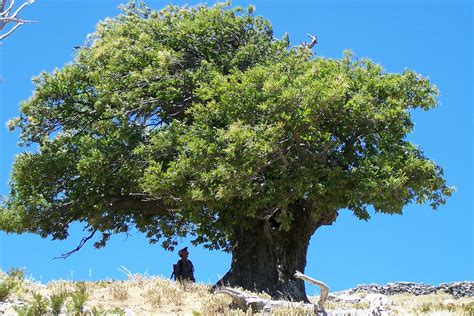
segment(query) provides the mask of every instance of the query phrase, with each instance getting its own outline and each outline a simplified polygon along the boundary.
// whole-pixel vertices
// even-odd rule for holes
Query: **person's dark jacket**
[[[186,259],[180,259],[177,263],[177,268],[176,279],[180,281],[186,281],[184,280],[195,282],[194,273],[194,267],[191,261]]]

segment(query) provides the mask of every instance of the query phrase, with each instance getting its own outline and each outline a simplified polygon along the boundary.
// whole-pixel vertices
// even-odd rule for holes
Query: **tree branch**
[[[26,6],[35,2],[35,0],[29,0],[24,3],[12,14],[10,14],[14,4],[14,0],[11,0],[10,6],[5,10],[4,9],[7,0],[3,0],[0,5],[0,30],[3,30],[6,25],[11,22],[17,23],[9,31],[4,34],[0,34],[0,41],[11,35],[18,27],[26,23],[31,23],[36,21],[18,19],[17,16]]]
[[[325,303],[327,300],[329,292],[329,288],[326,284],[322,282],[307,276],[302,273],[298,271],[294,274],[295,277],[303,280],[318,286],[320,287],[321,291],[320,297],[318,303],[319,310],[324,311],[324,307]]]
[[[271,312],[272,309],[281,308],[303,308],[309,310],[307,311],[316,312],[313,304],[304,303],[300,302],[292,302],[281,300],[270,300],[251,295],[239,290],[229,287],[221,287],[214,292],[217,294],[224,294],[231,297],[236,304],[244,311],[247,311],[249,307],[254,311],[263,311],[263,314],[266,315]]]
[[[94,236],[97,231],[97,229],[94,229],[89,236],[82,238],[78,246],[74,249],[70,251],[65,253],[58,257],[54,257],[53,259],[65,259],[67,258],[74,253],[80,250],[87,242],[89,240]]]
[[[310,34],[307,34],[307,36],[311,38],[311,42],[310,43],[304,42],[300,45],[304,48],[312,49],[318,42],[317,36],[314,36]]]
[[[1,12],[0,12],[0,16],[2,16],[6,15],[10,12],[13,7],[14,3],[14,0],[12,0],[9,7],[5,10],[3,10],[7,0],[3,0],[2,5],[1,3],[0,11],[3,11]]]
[[[161,199],[152,198],[146,195],[142,194],[137,194],[133,195],[117,197],[113,197],[110,201],[108,207],[110,211],[128,210],[135,211],[139,211],[147,215],[170,215],[171,213],[180,211],[177,205],[173,205],[170,203],[166,203]]]

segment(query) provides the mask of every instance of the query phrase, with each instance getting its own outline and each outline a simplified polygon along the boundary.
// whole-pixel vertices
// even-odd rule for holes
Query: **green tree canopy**
[[[253,8],[230,8],[225,5],[186,7],[169,6],[159,12],[140,4],[136,6],[131,2],[118,17],[101,22],[71,63],[51,73],[43,73],[34,79],[35,90],[32,96],[21,104],[21,115],[9,123],[10,128],[21,130],[21,144],[36,148],[16,156],[10,183],[11,192],[1,207],[0,229],[14,233],[30,232],[55,239],[67,239],[69,224],[82,221],[91,233],[100,232],[103,237],[94,245],[103,247],[112,234],[126,232],[134,226],[153,242],[161,241],[164,248],[173,249],[177,237],[194,235],[194,242],[210,248],[232,251],[235,260],[226,281],[249,288],[243,275],[248,272],[257,278],[265,278],[258,268],[252,273],[244,263],[239,269],[244,247],[258,253],[267,248],[267,268],[285,275],[278,290],[304,300],[304,295],[288,286],[294,269],[304,269],[307,246],[310,237],[319,226],[333,223],[340,209],[349,209],[358,219],[369,220],[368,206],[386,214],[401,214],[404,206],[411,202],[428,203],[435,209],[452,193],[442,176],[442,169],[426,157],[420,148],[406,140],[412,130],[411,109],[428,110],[436,106],[437,89],[424,77],[409,70],[400,73],[388,73],[380,66],[367,59],[358,59],[346,52],[342,59],[317,58],[305,45],[291,47],[288,38],[275,39],[269,22],[253,13]],[[294,247],[292,236],[306,245],[297,256],[297,266],[280,262],[294,254],[277,249]],[[259,246],[247,246],[245,234],[259,233]],[[255,288],[276,293],[265,281],[254,280]]]

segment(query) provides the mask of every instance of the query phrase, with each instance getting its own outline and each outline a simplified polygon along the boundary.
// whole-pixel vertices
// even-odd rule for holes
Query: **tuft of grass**
[[[30,308],[31,314],[35,316],[41,316],[45,314],[46,314],[48,306],[48,300],[40,294],[38,293],[34,293],[33,296],[33,301]]]
[[[71,300],[72,300],[70,306],[69,304],[69,309],[72,314],[76,316],[80,316],[83,313],[85,305],[89,297],[89,295],[87,291],[87,288],[84,282],[77,282],[75,291],[70,294]]]
[[[468,315],[470,316],[474,315],[474,301],[466,304],[457,305],[453,303],[431,302],[424,302],[412,311],[416,314],[431,314],[443,312],[447,312],[453,315]]]
[[[33,299],[28,307],[28,305],[15,306],[14,309],[17,313],[17,315],[22,316],[40,316],[47,315],[48,309],[48,300],[40,294],[38,293],[33,293]]]
[[[51,295],[49,299],[50,306],[53,316],[57,316],[60,314],[65,302],[66,298],[68,297],[68,293],[64,291],[60,291],[62,292],[50,294]]]
[[[472,302],[466,303],[461,305],[461,310],[463,315],[467,315],[471,316],[474,315],[474,301]]]
[[[113,283],[110,287],[110,291],[113,298],[120,301],[124,301],[128,299],[129,298],[128,287],[126,283],[122,282],[115,282],[117,283]]]
[[[102,305],[100,305],[92,307],[91,312],[92,316],[101,316],[106,314],[106,311]]]
[[[17,290],[22,286],[24,279],[24,270],[15,268],[9,270],[6,274],[2,273],[0,275],[0,302],[4,301]]]
[[[271,315],[278,316],[311,316],[316,315],[314,310],[313,309],[303,308],[296,308],[288,307],[286,308],[280,308],[272,310]]]
[[[110,309],[104,314],[108,315],[121,316],[125,316],[126,314],[124,310],[118,307],[115,307]]]
[[[21,305],[19,306],[15,306],[14,309],[17,314],[17,316],[31,316],[30,312],[29,311],[29,307],[25,305]]]
[[[203,315],[223,315],[230,312],[231,306],[233,302],[231,298],[225,295],[221,294],[209,296],[202,298],[201,303],[202,309],[201,311]]]
[[[176,282],[169,280],[165,280],[156,278],[151,280],[148,285],[148,289],[145,290],[144,297],[148,304],[155,308],[162,306],[167,306],[176,307],[181,305],[184,300],[184,296],[186,295],[186,288],[190,288],[190,285],[182,285]]]

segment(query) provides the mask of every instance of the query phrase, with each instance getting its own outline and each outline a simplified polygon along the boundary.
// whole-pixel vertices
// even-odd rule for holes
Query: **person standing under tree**
[[[174,265],[173,273],[175,277],[175,279],[181,282],[186,281],[188,281],[195,282],[194,273],[194,267],[192,263],[188,258],[189,254],[187,247],[184,247],[184,248],[178,251],[178,255],[182,258]]]

